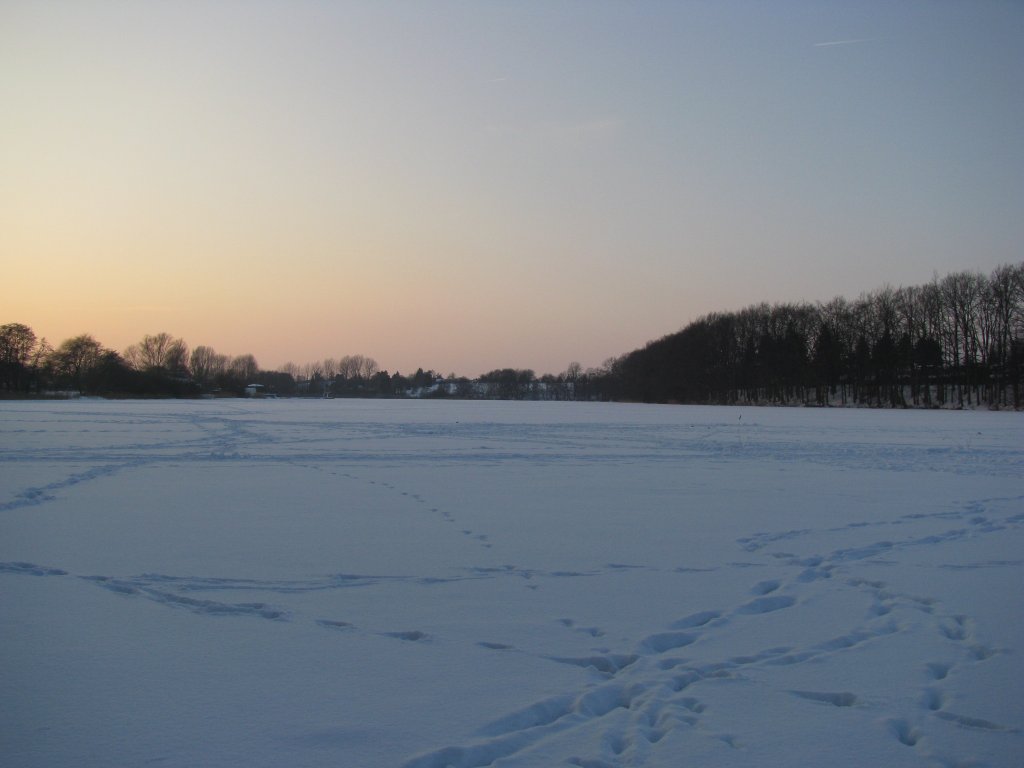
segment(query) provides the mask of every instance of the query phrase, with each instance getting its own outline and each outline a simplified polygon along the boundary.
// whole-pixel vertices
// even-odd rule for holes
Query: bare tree
[[[207,385],[215,381],[218,376],[223,374],[227,360],[226,356],[217,354],[213,348],[201,345],[195,348],[190,355],[189,365],[193,378],[202,385]]]
[[[104,350],[100,343],[91,336],[84,334],[64,341],[53,353],[51,357],[51,361],[56,377],[77,390],[83,390],[87,376],[99,363]]]
[[[181,338],[175,338],[164,332],[153,335],[147,335],[138,343],[125,350],[124,358],[135,368],[141,371],[171,375],[182,375],[188,372],[188,346]]]
[[[252,354],[245,354],[234,357],[231,361],[229,367],[230,375],[242,384],[252,383],[259,371],[259,368],[255,358]]]
[[[19,390],[25,388],[31,368],[32,357],[37,345],[35,333],[28,326],[18,323],[13,323],[0,326],[0,379],[7,390]]]
[[[378,363],[373,358],[362,356],[362,359],[360,369],[360,376],[365,380],[371,379],[379,370]]]
[[[338,367],[337,372],[344,380],[353,379],[358,376],[359,362],[357,356],[345,355],[338,362]]]
[[[990,364],[993,370],[993,378],[996,391],[994,401],[1001,405],[1006,405],[1006,387],[1008,380],[1014,386],[1014,406],[1019,402],[1019,385],[1013,373],[1015,339],[1019,345],[1024,329],[1024,263],[1017,265],[1006,265],[998,267],[991,275],[988,286],[988,293],[993,325],[992,330]]]
[[[338,362],[338,374],[344,379],[350,380],[355,379],[367,380],[371,378],[379,371],[379,367],[376,361],[372,358],[359,354],[354,355],[347,355],[341,358]]]

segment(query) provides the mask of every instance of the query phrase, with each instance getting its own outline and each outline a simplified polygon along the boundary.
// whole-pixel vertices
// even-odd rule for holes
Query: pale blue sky
[[[425,366],[471,375],[502,365],[557,372],[576,359],[588,367],[677,329],[703,313],[765,301],[825,300],[890,284],[919,284],[938,274],[1021,261],[1024,227],[1024,4],[1015,2],[395,2],[8,2],[0,4],[0,250],[9,277],[0,286],[1,322],[25,322],[54,341],[86,331],[119,350],[146,333],[165,331],[228,353],[253,352],[263,366],[355,353],[369,354],[391,371]]]

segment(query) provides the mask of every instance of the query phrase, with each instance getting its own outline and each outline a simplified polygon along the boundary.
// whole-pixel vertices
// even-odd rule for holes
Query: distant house
[[[262,397],[264,394],[264,386],[260,384],[250,384],[245,387],[245,393],[246,397]]]

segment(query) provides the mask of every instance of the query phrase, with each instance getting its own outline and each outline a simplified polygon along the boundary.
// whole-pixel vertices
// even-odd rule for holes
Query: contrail
[[[846,45],[855,44],[872,41],[872,39],[851,39],[847,40],[842,40],[822,42],[813,44],[814,47],[822,47]]]

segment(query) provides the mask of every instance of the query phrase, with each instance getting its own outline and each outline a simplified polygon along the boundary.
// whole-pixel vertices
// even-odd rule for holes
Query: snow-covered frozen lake
[[[25,766],[537,766],[1019,766],[1024,747],[1024,414],[729,408],[560,403],[281,400],[176,402],[0,402],[0,765]]]

